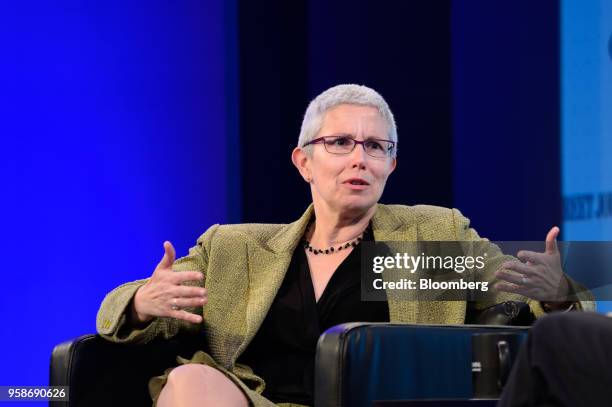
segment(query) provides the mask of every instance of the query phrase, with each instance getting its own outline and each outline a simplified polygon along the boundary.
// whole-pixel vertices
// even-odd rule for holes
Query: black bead
[[[338,251],[351,247],[356,248],[363,239],[363,235],[358,237],[354,240],[352,242],[348,242],[343,245],[338,246],[337,248],[333,247],[333,246],[327,249],[318,249],[314,248],[310,245],[308,241],[304,241],[304,246],[307,250],[316,255],[321,254],[331,254]]]

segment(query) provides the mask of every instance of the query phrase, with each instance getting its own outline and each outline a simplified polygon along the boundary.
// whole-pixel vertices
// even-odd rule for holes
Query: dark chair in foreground
[[[528,325],[533,321],[524,304],[505,303],[468,316],[467,323],[503,326],[448,326],[354,323],[340,325],[329,330],[321,336],[317,349],[315,406],[319,407],[336,406],[372,406],[372,400],[388,399],[445,397],[460,398],[471,396],[471,371],[470,336],[474,331],[527,329],[507,326],[519,324]],[[203,343],[202,337],[177,337],[170,340],[157,340],[145,345],[122,345],[109,342],[97,335],[85,335],[56,346],[52,353],[50,371],[50,386],[70,386],[70,402],[51,402],[49,407],[151,406],[147,385],[149,378],[161,374],[166,368],[176,365],[176,355],[190,357]]]

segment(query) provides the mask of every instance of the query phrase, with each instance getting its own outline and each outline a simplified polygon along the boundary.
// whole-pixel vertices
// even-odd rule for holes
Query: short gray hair
[[[349,104],[376,107],[382,118],[386,121],[389,130],[388,135],[389,139],[395,142],[395,147],[392,156],[395,157],[397,150],[397,131],[394,117],[388,105],[382,96],[374,90],[366,86],[353,84],[341,84],[328,89],[323,92],[313,99],[306,110],[302,124],[298,142],[298,147],[304,147],[305,144],[314,139],[321,129],[323,123],[323,119],[327,111],[336,106],[343,104]]]

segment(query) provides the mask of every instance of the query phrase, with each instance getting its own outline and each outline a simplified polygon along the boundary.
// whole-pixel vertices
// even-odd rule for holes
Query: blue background
[[[307,101],[326,88],[341,82],[365,83],[380,91],[390,103],[399,125],[400,147],[399,164],[382,201],[407,204],[426,203],[459,207],[482,235],[497,240],[542,240],[550,227],[563,222],[563,199],[576,194],[610,192],[610,94],[610,62],[609,45],[611,13],[604,0],[583,6],[577,1],[385,1],[337,1],[310,0],[253,2],[235,0],[84,2],[34,0],[0,5],[0,126],[4,155],[0,163],[4,186],[1,199],[4,265],[0,302],[2,347],[0,385],[46,385],[50,352],[56,343],[95,330],[95,314],[105,294],[120,283],[149,276],[162,255],[162,241],[171,240],[181,256],[211,224],[248,221],[289,222],[302,213],[310,197],[289,160]],[[610,239],[606,218],[563,224],[564,239]],[[589,38],[589,46],[583,48],[580,35]]]
[[[228,121],[234,113],[235,96],[225,83],[238,81],[231,64],[231,36],[226,35],[226,13],[231,13],[221,1],[147,1],[119,2],[55,2],[33,1],[2,3],[0,14],[0,36],[2,40],[1,130],[4,154],[0,164],[3,181],[2,210],[3,248],[7,261],[3,268],[0,335],[2,341],[0,385],[39,385],[48,383],[48,361],[54,344],[95,330],[95,313],[106,292],[125,281],[148,277],[163,254],[162,241],[171,240],[179,253],[185,253],[199,235],[212,223],[236,221],[239,217],[229,199],[237,186],[229,167],[239,149]]]

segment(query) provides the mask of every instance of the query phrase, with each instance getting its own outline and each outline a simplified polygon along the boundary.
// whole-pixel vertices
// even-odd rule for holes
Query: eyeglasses
[[[322,137],[312,140],[304,145],[304,147],[313,144],[323,143],[325,150],[329,153],[337,155],[346,155],[351,153],[355,148],[357,144],[361,144],[367,154],[376,158],[385,158],[391,155],[395,146],[395,142],[389,140],[371,139],[360,141],[346,135],[341,135],[335,136]]]

